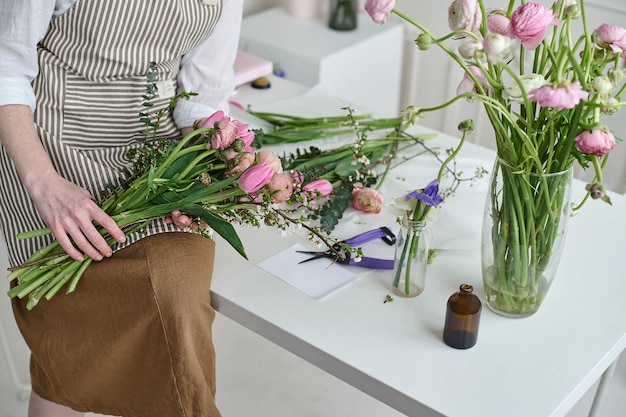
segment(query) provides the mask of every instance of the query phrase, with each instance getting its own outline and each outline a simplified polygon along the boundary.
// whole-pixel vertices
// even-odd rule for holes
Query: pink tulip
[[[454,0],[448,8],[448,22],[449,26],[452,31],[461,30],[467,30],[473,32],[477,32],[482,21],[482,17],[481,10],[476,0]]]
[[[379,213],[384,205],[384,199],[381,193],[374,189],[368,188],[359,188],[352,191],[352,195],[353,193],[352,207],[356,209],[365,213]]]
[[[332,192],[333,188],[331,183],[327,180],[323,179],[319,179],[310,182],[302,187],[302,189],[305,193],[308,198],[313,199],[319,196],[324,197],[328,196]]]
[[[530,93],[529,100],[537,103],[543,107],[549,107],[559,109],[570,109],[576,106],[581,99],[587,99],[588,93],[582,89],[580,84],[578,81],[571,83],[566,81],[556,86],[547,85],[531,90]]]
[[[274,175],[265,188],[270,192],[271,198],[272,203],[281,203],[287,201],[291,196],[293,192],[293,180],[292,176],[288,173],[280,173]]]
[[[397,2],[397,0],[367,0],[364,7],[366,11],[370,16],[374,22],[380,24],[384,24]]]
[[[604,129],[585,130],[575,138],[576,145],[580,152],[595,155],[602,157],[611,151],[616,145],[616,140],[612,132]]]
[[[239,187],[247,193],[250,194],[254,194],[269,182],[274,175],[274,170],[268,163],[260,163],[251,167],[243,173],[239,179]]]
[[[534,50],[542,41],[546,35],[550,25],[557,25],[562,22],[555,18],[555,13],[550,9],[538,3],[529,2],[522,5],[515,10],[511,17],[511,32],[514,37],[522,41],[522,46],[529,50]]]
[[[223,111],[217,111],[210,116],[206,118],[202,119],[197,123],[196,128],[213,128],[215,127],[215,123],[226,118],[228,118],[227,117]]]
[[[474,81],[468,73],[464,73],[463,79],[460,83],[457,88],[457,95],[459,95],[470,92],[478,92],[476,85]],[[469,66],[469,68],[472,73],[476,78],[478,82],[483,88],[485,91],[489,91],[491,88],[485,76],[480,68],[476,66]]]
[[[600,46],[606,48],[610,48],[615,53],[621,53],[626,51],[626,29],[618,26],[606,24],[601,24],[593,33],[595,42]]]

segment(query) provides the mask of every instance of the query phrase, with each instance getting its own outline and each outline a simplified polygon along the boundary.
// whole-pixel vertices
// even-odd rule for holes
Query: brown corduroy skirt
[[[172,232],[147,237],[117,252],[111,257],[91,265],[81,279],[76,290],[68,296],[61,292],[49,301],[43,300],[31,311],[25,310],[26,300],[14,300],[13,307],[18,325],[31,351],[31,375],[33,391],[45,399],[77,410],[124,417],[214,417],[221,416],[215,405],[215,355],[212,340],[212,325],[215,313],[210,303],[210,287],[214,258],[214,241],[194,234]]]

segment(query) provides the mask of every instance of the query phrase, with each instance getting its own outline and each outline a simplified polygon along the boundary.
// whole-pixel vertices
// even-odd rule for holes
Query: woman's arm
[[[112,250],[97,230],[93,222],[100,224],[114,238],[120,242],[125,241],[124,233],[118,226],[92,199],[88,191],[65,179],[57,173],[46,153],[35,130],[30,108],[23,105],[0,105],[0,142],[14,163],[19,176],[42,218],[63,248],[73,259],[82,260],[84,254],[96,260],[111,256]]]
[[[234,81],[234,63],[238,47],[243,10],[243,0],[224,0],[222,12],[220,19],[210,37],[183,57],[180,71],[178,75],[178,91],[194,92],[199,94],[189,100],[179,100],[174,113],[175,122],[179,128],[191,126],[195,120],[206,117],[219,110],[229,113],[229,101],[235,88]]]

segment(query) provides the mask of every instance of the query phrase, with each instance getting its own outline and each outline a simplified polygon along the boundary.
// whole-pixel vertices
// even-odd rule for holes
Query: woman
[[[180,100],[173,113],[159,121],[158,136],[171,137],[189,132],[194,121],[218,110],[228,111],[227,101],[234,87],[233,62],[236,54],[243,0],[0,0],[0,162],[0,203],[2,227],[11,266],[22,264],[34,251],[50,242],[45,238],[16,240],[16,233],[48,226],[69,256],[80,261],[85,255],[97,260],[85,272],[77,290],[69,295],[59,295],[27,312],[24,299],[12,301],[17,324],[31,350],[31,381],[33,390],[29,406],[29,417],[78,416],[85,412],[131,417],[178,416],[220,416],[215,404],[214,354],[210,331],[214,315],[209,296],[214,250],[213,241],[191,233],[175,233],[190,225],[192,220],[175,210],[170,218],[155,222],[144,232],[127,235],[93,202],[101,199],[107,184],[118,184],[130,163],[126,152],[144,144],[143,126],[138,114],[147,110],[144,105],[148,70],[156,71],[158,94],[152,101],[152,114],[168,106],[170,98],[180,91],[199,93],[189,101]],[[111,249],[97,231],[94,222],[103,227],[120,243]]]

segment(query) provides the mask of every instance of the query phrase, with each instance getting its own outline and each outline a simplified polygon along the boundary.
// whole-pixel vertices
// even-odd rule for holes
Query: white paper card
[[[314,298],[319,299],[327,295],[354,280],[359,276],[347,266],[338,264],[333,264],[331,259],[320,259],[300,264],[297,263],[308,258],[312,255],[297,253],[298,250],[311,250],[299,244],[295,244],[289,248],[257,264],[260,267],[270,273]]]

